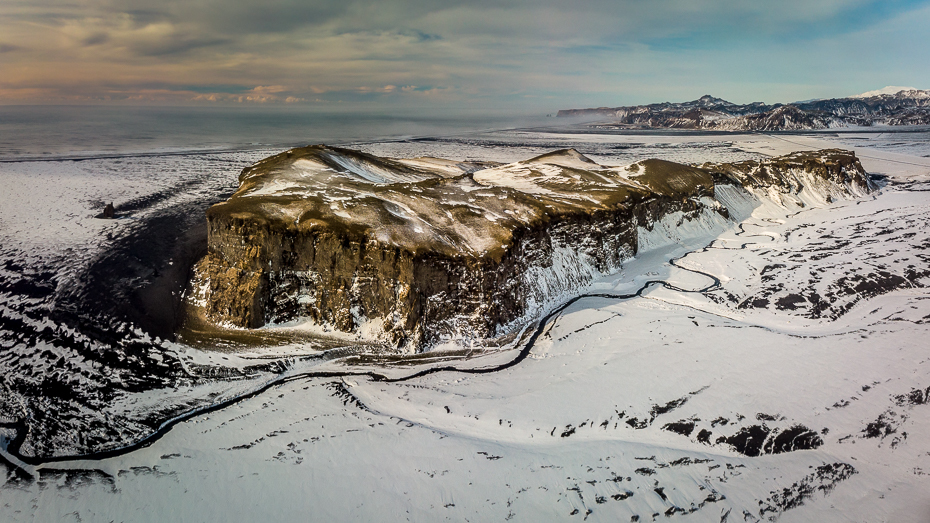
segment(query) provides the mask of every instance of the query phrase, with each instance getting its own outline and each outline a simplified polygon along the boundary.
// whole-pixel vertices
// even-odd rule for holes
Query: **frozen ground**
[[[0,444],[5,482],[0,489],[0,519],[8,521],[452,520],[555,520],[643,521],[684,518],[688,521],[926,521],[930,516],[930,359],[924,336],[930,331],[929,187],[930,159],[918,154],[855,145],[866,169],[895,180],[872,198],[798,212],[760,206],[749,220],[721,234],[646,252],[583,297],[545,320],[524,360],[518,348],[455,361],[459,369],[417,375],[437,362],[388,366],[331,355],[318,359],[280,358],[294,348],[245,354],[205,351],[155,339],[116,316],[98,287],[111,281],[93,271],[150,228],[158,220],[192,216],[234,188],[237,171],[263,153],[0,164],[5,191],[0,195],[0,392]],[[452,139],[363,144],[373,154],[512,161],[560,147],[574,147],[603,164],[625,164],[648,156],[692,162],[734,160],[821,146],[837,138],[808,135],[607,135],[507,132]],[[91,459],[22,460],[7,450],[23,427],[13,423],[23,411],[34,415],[34,455],[69,455],[85,448],[105,449],[131,443],[173,416],[186,416],[144,447]],[[92,218],[111,199],[123,216],[110,223]],[[188,416],[192,408],[224,407]]]

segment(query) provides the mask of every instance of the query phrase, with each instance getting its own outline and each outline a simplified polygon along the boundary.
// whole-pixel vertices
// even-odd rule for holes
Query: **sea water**
[[[283,148],[317,143],[340,144],[378,140],[392,140],[422,136],[441,136],[485,129],[540,126],[551,122],[555,119],[529,114],[480,114],[433,115],[411,112],[396,114],[358,110],[329,111],[293,106],[195,107],[72,106],[0,106],[0,161],[49,158],[81,158],[111,155],[220,151],[266,148]]]

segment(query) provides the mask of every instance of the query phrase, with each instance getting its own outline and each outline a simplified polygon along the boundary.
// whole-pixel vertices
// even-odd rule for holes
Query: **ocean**
[[[355,111],[331,112],[291,106],[205,107],[63,106],[0,106],[0,160],[83,158],[118,155],[230,151],[266,148],[284,148],[317,143],[346,144],[364,141],[393,140],[423,136],[433,137],[490,129],[551,125],[554,119],[533,115],[469,115],[435,116],[406,113],[401,115]]]

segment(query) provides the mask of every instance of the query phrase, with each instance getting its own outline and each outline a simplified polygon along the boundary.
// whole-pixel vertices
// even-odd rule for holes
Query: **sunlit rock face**
[[[512,164],[467,163],[431,158],[403,160],[385,159],[355,151],[319,145],[295,149],[266,159],[242,171],[239,190],[227,201],[208,209],[209,254],[197,265],[195,281],[206,317],[216,323],[245,328],[303,320],[413,350],[422,350],[447,340],[488,340],[510,334],[562,298],[575,294],[596,278],[614,272],[643,245],[641,235],[653,235],[653,225],[672,216],[682,230],[705,233],[728,226],[729,210],[715,199],[715,181],[740,188],[749,200],[765,197],[768,190],[795,196],[815,189],[820,199],[798,196],[798,205],[846,195],[855,196],[870,188],[867,177],[853,154],[837,151],[813,153],[806,160],[695,167],[659,160],[647,160],[623,167],[603,167],[570,148]],[[667,236],[669,224],[659,229]]]

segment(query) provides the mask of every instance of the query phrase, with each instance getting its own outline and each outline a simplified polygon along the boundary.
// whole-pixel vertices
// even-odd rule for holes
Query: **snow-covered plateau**
[[[496,184],[526,184],[518,163],[556,149],[573,148],[599,165],[633,165],[648,157],[690,164],[747,164],[799,151],[852,147],[876,187],[836,190],[795,171],[790,191],[773,190],[755,170],[741,184],[715,184],[714,200],[701,203],[728,209],[687,218],[672,211],[637,232],[636,256],[539,309],[540,318],[494,348],[449,345],[412,355],[362,342],[352,336],[288,324],[171,335],[183,315],[188,268],[204,253],[204,211],[237,191],[236,173],[272,151],[165,157],[0,163],[0,299],[0,520],[18,521],[487,520],[696,521],[926,521],[930,516],[930,306],[930,160],[930,146],[888,147],[900,139],[876,135],[860,140],[829,135],[644,135],[510,131],[456,138],[352,145],[366,153],[393,158],[445,157],[460,162],[497,161]],[[109,200],[116,203],[116,220],[95,218]],[[534,171],[543,177],[560,174],[544,166]]]
[[[876,188],[853,153],[834,149],[794,153],[769,159],[696,166],[649,158],[624,166],[602,166],[574,149],[560,149],[526,160],[503,165],[424,158],[411,160],[383,158],[356,150],[319,145],[292,149],[263,160],[241,172],[239,189],[227,200],[208,209],[208,253],[195,267],[191,314],[198,324],[250,328],[306,320],[309,325],[357,335],[361,342],[382,343],[412,352],[424,352],[440,344],[487,345],[487,340],[511,336],[554,305],[574,296],[599,277],[617,273],[625,260],[657,246],[719,232],[750,215],[752,208],[768,203],[787,209],[821,206],[832,201],[864,196]],[[717,188],[725,199],[715,199]]]

